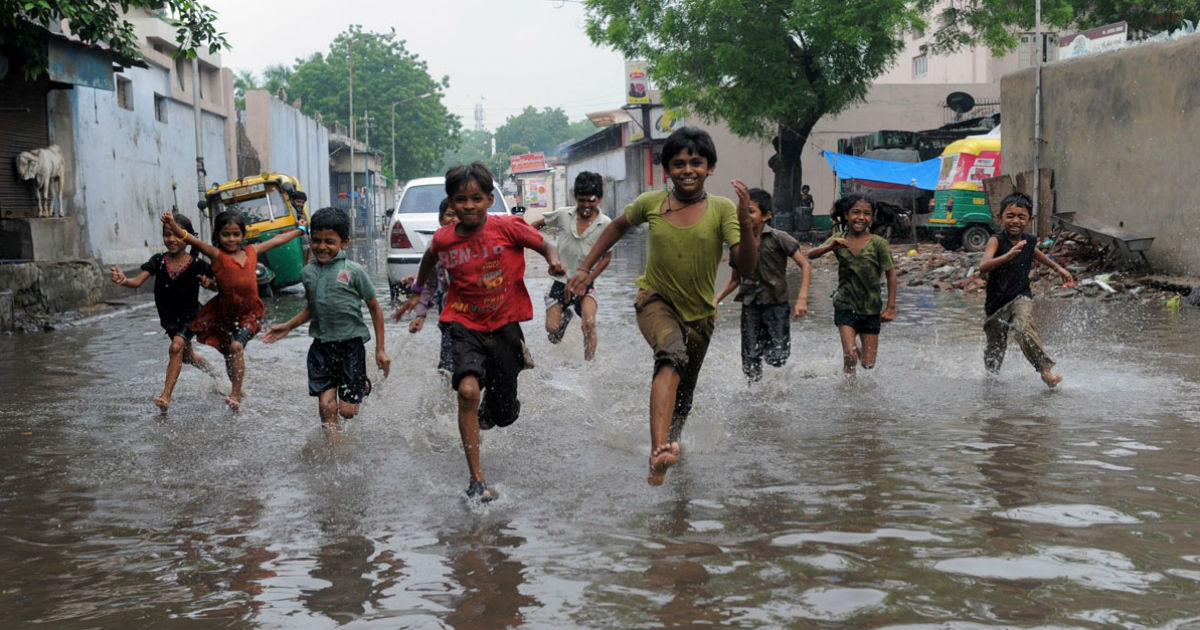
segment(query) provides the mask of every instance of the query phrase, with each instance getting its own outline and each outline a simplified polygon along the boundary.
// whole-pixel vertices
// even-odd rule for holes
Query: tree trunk
[[[769,164],[775,175],[773,190],[773,209],[775,213],[784,212],[793,212],[797,208],[800,189],[803,183],[802,174],[801,153],[813,126],[812,124],[796,125],[791,127],[780,124],[779,133],[772,141],[777,153],[770,159]]]

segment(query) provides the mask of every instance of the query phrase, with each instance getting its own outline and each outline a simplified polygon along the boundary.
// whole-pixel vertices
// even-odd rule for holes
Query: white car
[[[401,192],[396,208],[392,215],[387,259],[389,287],[394,300],[401,292],[400,283],[403,278],[416,274],[422,257],[435,232],[440,226],[438,220],[438,208],[442,199],[446,197],[444,176],[412,179]],[[489,214],[511,214],[498,184],[494,184],[494,204],[488,209]]]

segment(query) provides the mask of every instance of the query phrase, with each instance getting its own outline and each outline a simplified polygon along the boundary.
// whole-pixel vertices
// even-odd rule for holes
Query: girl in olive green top
[[[672,133],[664,145],[661,162],[673,184],[673,190],[645,192],[609,224],[578,269],[570,277],[567,288],[568,295],[581,295],[586,291],[590,273],[607,251],[632,227],[647,223],[649,234],[647,263],[644,275],[637,280],[639,291],[635,304],[638,326],[654,352],[654,371],[650,399],[651,448],[648,481],[652,485],[662,485],[668,468],[678,462],[680,433],[691,408],[694,387],[711,338],[715,317],[714,296],[716,275],[726,244],[739,269],[753,269],[757,261],[758,245],[749,216],[747,186],[737,179],[732,182],[739,199],[736,208],[730,199],[707,195],[703,183],[713,172],[717,154],[710,134],[692,127],[684,127]]]
[[[838,328],[844,356],[844,372],[848,377],[855,374],[856,366],[860,361],[864,369],[873,369],[876,360],[881,322],[893,321],[895,313],[897,278],[893,263],[891,250],[886,240],[869,232],[874,213],[874,203],[870,199],[857,195],[850,195],[838,201],[833,212],[834,220],[844,220],[847,231],[835,234],[820,246],[807,252],[809,259],[815,259],[831,251],[835,252],[839,265],[839,282],[834,294],[835,324]],[[887,280],[887,306],[883,307],[879,278],[885,272]],[[856,335],[861,341],[861,348],[856,340]]]

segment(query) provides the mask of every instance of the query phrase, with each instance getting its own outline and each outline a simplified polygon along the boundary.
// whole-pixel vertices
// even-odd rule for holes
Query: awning
[[[927,190],[934,190],[938,182],[941,166],[941,158],[935,158],[917,163],[879,160],[826,151],[821,152],[838,178],[845,179],[854,179],[909,186]]]
[[[597,127],[604,127],[629,122],[633,122],[633,119],[628,112],[623,109],[617,109],[613,110],[596,112],[586,114],[587,118],[593,122]]]

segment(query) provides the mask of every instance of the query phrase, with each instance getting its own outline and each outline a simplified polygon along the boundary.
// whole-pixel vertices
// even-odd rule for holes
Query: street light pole
[[[353,52],[354,34],[351,33],[348,42],[349,76],[349,129],[350,139],[349,160],[349,187],[348,191],[349,207],[349,214],[351,218],[351,225],[354,226],[354,218],[356,214],[354,178],[355,164],[355,153],[354,149],[355,135],[353,98],[354,94],[353,85]]]

